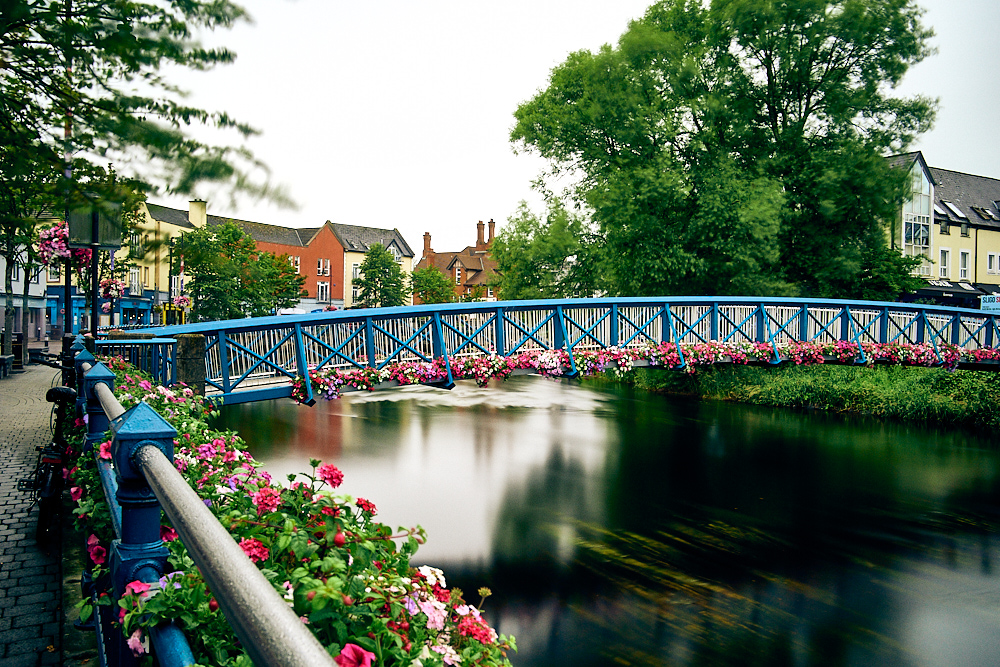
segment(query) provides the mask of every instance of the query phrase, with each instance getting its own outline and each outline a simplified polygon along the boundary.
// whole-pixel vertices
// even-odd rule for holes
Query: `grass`
[[[831,365],[759,367],[732,365],[721,365],[689,374],[673,371],[637,369],[627,375],[623,381],[652,392],[693,396],[709,400],[721,400],[760,405],[818,409],[876,416],[914,422],[961,425],[981,429],[995,429],[1000,426],[1000,376],[994,373],[962,370],[951,372],[935,368],[889,366],[861,367]]]

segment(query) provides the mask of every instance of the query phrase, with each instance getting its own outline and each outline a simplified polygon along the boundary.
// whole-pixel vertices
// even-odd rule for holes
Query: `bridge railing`
[[[173,338],[107,338],[94,341],[96,355],[119,357],[136,367],[151,374],[155,382],[165,385],[175,384],[177,380],[177,340]]]
[[[126,411],[113,393],[115,375],[105,365],[84,363],[83,386],[88,417],[87,443],[84,452],[95,457],[116,537],[111,546],[110,570],[113,600],[121,599],[129,582],[157,583],[166,572],[168,552],[160,537],[161,507],[210,587],[230,625],[255,665],[332,666],[335,662],[173,466],[173,444],[178,432],[147,404],[141,403]],[[100,585],[89,581],[84,590],[94,602],[99,664],[117,666],[138,664],[120,629],[113,625],[118,608],[97,605]],[[164,624],[150,630],[154,655],[162,667],[196,664],[185,636],[175,624]],[[109,428],[113,432],[110,461],[100,457],[97,445]]]
[[[206,336],[206,374],[210,393],[223,394],[228,403],[290,395],[289,381],[314,369],[380,368],[390,363],[430,361],[435,358],[498,354],[507,356],[529,351],[563,349],[571,355],[581,351],[612,347],[626,348],[655,343],[690,344],[710,341],[763,343],[773,347],[793,341],[873,343],[927,343],[936,349],[945,342],[969,350],[997,345],[1000,340],[997,316],[982,311],[900,303],[739,297],[629,297],[431,305],[331,312],[180,325],[146,330],[159,336],[198,332]]]

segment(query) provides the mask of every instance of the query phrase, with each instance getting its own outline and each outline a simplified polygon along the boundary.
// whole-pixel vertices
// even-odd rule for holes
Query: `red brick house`
[[[495,301],[496,297],[492,285],[493,279],[497,271],[497,264],[489,255],[495,233],[495,222],[491,219],[488,223],[489,238],[484,238],[485,225],[481,220],[477,224],[477,238],[475,246],[468,246],[461,251],[447,252],[435,252],[431,246],[431,236],[429,232],[424,232],[424,244],[422,257],[413,270],[432,266],[453,280],[455,284],[455,293],[458,298],[472,298],[476,296],[486,301]],[[414,296],[414,303],[420,302],[418,298]]]

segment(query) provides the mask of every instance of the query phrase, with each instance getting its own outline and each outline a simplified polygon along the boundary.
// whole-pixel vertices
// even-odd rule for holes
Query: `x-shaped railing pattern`
[[[685,364],[681,342],[754,342],[768,345],[773,351],[773,361],[779,361],[779,344],[785,341],[841,340],[858,344],[865,362],[863,343],[928,343],[940,355],[940,346],[945,343],[967,348],[1000,346],[1000,318],[997,313],[914,304],[825,300],[765,299],[750,297],[631,297],[430,305],[200,323],[148,330],[163,337],[180,333],[205,333],[207,340],[208,383],[232,403],[289,395],[289,379],[304,376],[311,370],[335,367],[380,369],[397,362],[427,363],[443,357],[451,384],[450,358],[459,355],[514,355],[524,351],[563,349],[570,360],[570,376],[575,372],[575,353],[582,349],[631,347],[663,343],[674,346]]]

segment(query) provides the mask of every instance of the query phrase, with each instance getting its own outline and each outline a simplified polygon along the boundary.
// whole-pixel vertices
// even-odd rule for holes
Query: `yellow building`
[[[375,243],[380,243],[395,257],[405,275],[409,276],[412,270],[414,253],[397,229],[387,229],[330,223],[333,231],[344,250],[344,307],[348,308],[358,303],[359,291],[354,282],[360,275],[360,267],[370,246]],[[412,305],[412,294],[408,294],[406,305]]]
[[[916,297],[930,299],[943,304],[978,307],[979,297],[985,293],[1000,293],[1000,179],[979,176],[927,166],[920,151],[891,157],[890,161],[896,166],[908,169],[911,175],[911,196],[903,205],[900,218],[892,230],[892,244],[906,255],[923,257],[916,273],[927,280],[926,288],[919,290]]]

